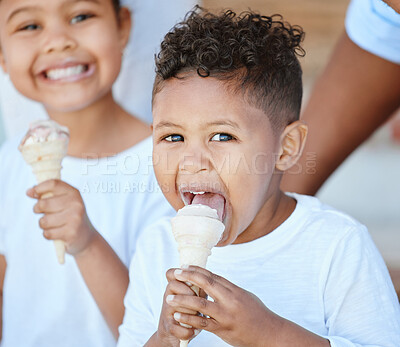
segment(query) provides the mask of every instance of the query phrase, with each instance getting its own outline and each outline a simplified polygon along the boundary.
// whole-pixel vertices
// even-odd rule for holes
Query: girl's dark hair
[[[120,4],[120,0],[112,0],[112,3],[114,8],[117,15],[118,16],[121,5]]]
[[[275,128],[280,128],[298,119],[300,111],[302,95],[302,71],[297,56],[304,56],[305,52],[300,45],[304,37],[304,33],[301,27],[293,26],[283,21],[281,15],[263,16],[251,11],[244,12],[238,15],[231,10],[227,10],[218,15],[208,12],[197,5],[191,12],[166,35],[161,45],[161,49],[156,58],[156,78],[153,90],[153,98],[162,88],[165,80],[172,78],[185,78],[184,73],[193,71],[202,77],[214,77],[225,82],[230,91],[242,93],[249,104],[261,109],[269,116],[272,124]]]

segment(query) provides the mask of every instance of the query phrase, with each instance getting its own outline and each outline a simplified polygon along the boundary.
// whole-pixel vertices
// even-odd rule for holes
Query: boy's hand
[[[189,340],[195,336],[195,329],[182,327],[174,318],[174,314],[177,312],[189,314],[196,314],[198,311],[189,310],[175,305],[171,306],[170,301],[171,297],[179,296],[180,297],[192,297],[196,295],[188,285],[177,280],[174,275],[175,269],[169,269],[166,275],[168,283],[164,296],[162,310],[157,333],[152,337],[156,339],[156,345],[168,347],[179,347],[179,340]]]
[[[45,215],[40,219],[39,224],[43,230],[43,234],[46,239],[53,240],[61,240],[65,242],[67,252],[75,256],[87,248],[96,232],[89,220],[87,216],[85,207],[79,191],[61,180],[48,180],[28,190],[26,194],[30,197],[38,200],[34,207],[34,212]],[[51,197],[42,198],[43,195],[51,194]]]
[[[197,311],[208,317],[203,317],[196,315],[181,313],[179,318],[175,313],[175,318],[178,322],[190,325],[196,329],[203,329],[215,334],[231,345],[238,346],[250,346],[265,345],[265,341],[273,341],[273,327],[277,322],[278,316],[271,311],[253,294],[238,287],[227,280],[199,267],[191,266],[187,269],[174,271],[174,276],[183,285],[188,282],[198,286],[204,290],[215,302],[210,301],[204,298],[191,295],[183,295],[184,289],[178,294],[176,289],[173,300],[169,302],[168,312],[164,312],[165,317],[169,317],[169,326],[180,327],[172,322],[174,312],[183,312],[187,310]]]

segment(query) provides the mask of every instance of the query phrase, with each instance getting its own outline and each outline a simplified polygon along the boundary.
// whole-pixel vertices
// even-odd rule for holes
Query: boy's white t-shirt
[[[0,151],[0,253],[6,257],[7,265],[3,291],[3,334],[2,347],[104,347],[115,346],[116,342],[83,280],[75,261],[70,255],[66,255],[66,264],[60,265],[57,261],[53,243],[44,238],[38,224],[40,216],[33,213],[34,200],[26,196],[25,191],[36,184],[33,174],[17,149],[20,138],[16,138],[5,143]],[[133,147],[113,157],[89,160],[67,157],[63,161],[62,179],[79,190],[84,200],[89,218],[94,226],[111,246],[127,267],[135,250],[137,237],[144,228],[161,217],[174,213],[162,194],[157,184],[151,164],[152,138],[148,138]]]
[[[364,226],[346,215],[322,204],[314,197],[293,195],[297,200],[297,207],[290,217],[270,234],[251,242],[213,249],[207,265],[208,269],[258,296],[270,310],[287,319],[292,321],[313,332],[329,339],[332,347],[364,346],[400,347],[400,313],[399,304],[385,264]],[[130,285],[125,300],[126,311],[123,324],[120,328],[118,347],[143,346],[157,329],[165,290],[167,283],[165,275],[167,269],[180,266],[177,248],[173,238],[169,219],[163,219],[142,233],[138,243],[138,248],[130,267]],[[225,342],[209,332],[203,331],[191,341],[190,346],[228,346]]]
[[[347,33],[351,40],[359,46],[373,54],[394,63],[400,64],[400,14],[395,11],[381,0],[352,0],[348,8],[345,23]]]

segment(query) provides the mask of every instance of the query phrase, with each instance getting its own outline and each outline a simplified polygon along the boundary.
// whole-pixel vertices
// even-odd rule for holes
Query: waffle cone
[[[178,250],[180,254],[180,265],[194,265],[206,268],[207,260],[211,252],[211,250],[218,242],[224,229],[224,225],[219,220],[202,216],[188,216],[177,216],[172,219],[172,226],[173,234],[178,245]]]
[[[35,176],[38,184],[50,179],[61,179],[61,163],[66,154],[68,144],[64,139],[55,140],[46,142],[34,143],[19,147],[25,161],[30,165]],[[61,240],[53,240],[58,260],[60,264],[64,264],[65,260],[65,243]],[[47,198],[52,196],[52,194],[44,194],[41,198]]]
[[[194,215],[180,215],[179,214],[171,220],[173,234],[178,246],[178,250],[180,255],[180,266],[187,265],[193,265],[205,268],[212,249],[219,241],[224,230],[224,224],[216,218],[212,218],[208,216]],[[199,287],[193,285],[191,288],[198,296],[200,291]],[[184,347],[188,346],[188,341],[180,340],[180,347]],[[192,327],[182,324],[185,327],[191,328]],[[197,312],[189,312],[193,314]]]

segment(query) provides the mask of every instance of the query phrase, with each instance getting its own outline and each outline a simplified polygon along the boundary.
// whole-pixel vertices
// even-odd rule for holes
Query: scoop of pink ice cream
[[[64,140],[67,142],[69,139],[69,133],[68,128],[60,125],[52,120],[41,120],[31,124],[29,129],[27,133],[22,140],[19,148],[21,149],[23,146],[36,143],[47,142],[57,140]]]

